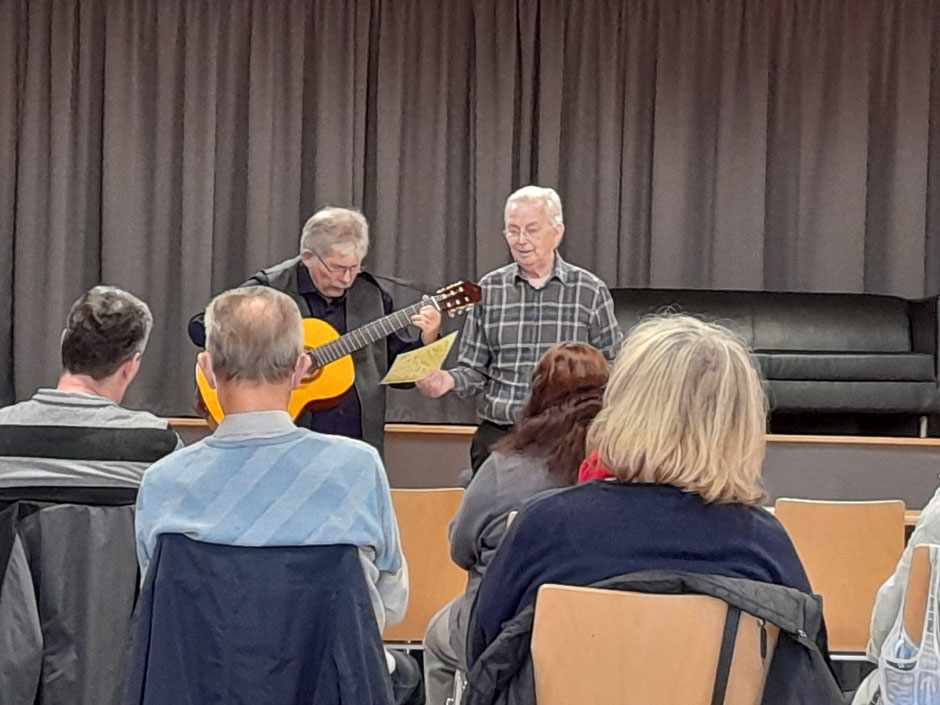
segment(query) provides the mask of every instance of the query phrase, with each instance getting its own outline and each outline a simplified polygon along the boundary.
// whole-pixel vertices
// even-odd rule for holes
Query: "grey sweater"
[[[452,560],[469,572],[466,592],[452,603],[450,611],[450,644],[463,663],[465,646],[471,608],[481,581],[508,527],[507,522],[509,513],[519,510],[526,501],[542,491],[565,486],[564,480],[550,474],[544,460],[526,455],[494,452],[484,463],[469,485],[457,513],[449,527]]]
[[[166,421],[144,411],[129,410],[106,398],[96,395],[41,388],[32,398],[0,410],[0,487],[50,486],[55,487],[91,486],[137,488],[145,471],[152,463],[182,446],[182,442]]]

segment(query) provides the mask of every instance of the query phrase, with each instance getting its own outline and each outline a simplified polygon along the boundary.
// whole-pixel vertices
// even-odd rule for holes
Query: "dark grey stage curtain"
[[[666,286],[868,292],[915,296],[940,292],[940,3],[929,0],[184,0],[0,0],[0,402],[26,398],[37,386],[55,383],[58,338],[67,307],[85,288],[101,281],[128,288],[151,303],[157,327],[128,403],[172,415],[191,410],[194,351],[185,336],[185,323],[214,293],[238,283],[254,270],[295,254],[302,220],[323,205],[357,205],[370,217],[374,243],[367,265],[376,271],[438,284],[478,275],[509,260],[501,231],[503,200],[512,189],[529,181],[555,186],[563,196],[567,227],[563,254],[616,286]]]

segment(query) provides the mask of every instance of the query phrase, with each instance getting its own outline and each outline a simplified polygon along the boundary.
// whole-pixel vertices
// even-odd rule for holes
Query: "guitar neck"
[[[411,317],[417,313],[422,307],[433,304],[429,301],[422,301],[383,317],[343,335],[337,339],[317,347],[310,351],[317,366],[322,366],[366,347],[374,342],[406,327],[411,323]]]

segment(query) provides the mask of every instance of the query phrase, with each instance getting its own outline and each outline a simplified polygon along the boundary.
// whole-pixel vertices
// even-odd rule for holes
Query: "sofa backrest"
[[[887,353],[910,352],[912,348],[908,302],[902,298],[880,295],[662,289],[613,289],[612,293],[617,318],[622,330],[627,331],[645,316],[667,310],[692,314],[724,325],[738,334],[756,351],[876,352]]]

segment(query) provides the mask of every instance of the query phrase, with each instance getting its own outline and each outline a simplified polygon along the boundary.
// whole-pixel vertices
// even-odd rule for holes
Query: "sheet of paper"
[[[386,376],[381,380],[380,384],[393,384],[414,382],[440,369],[456,338],[456,331],[430,344],[409,352],[400,354],[396,357]]]

